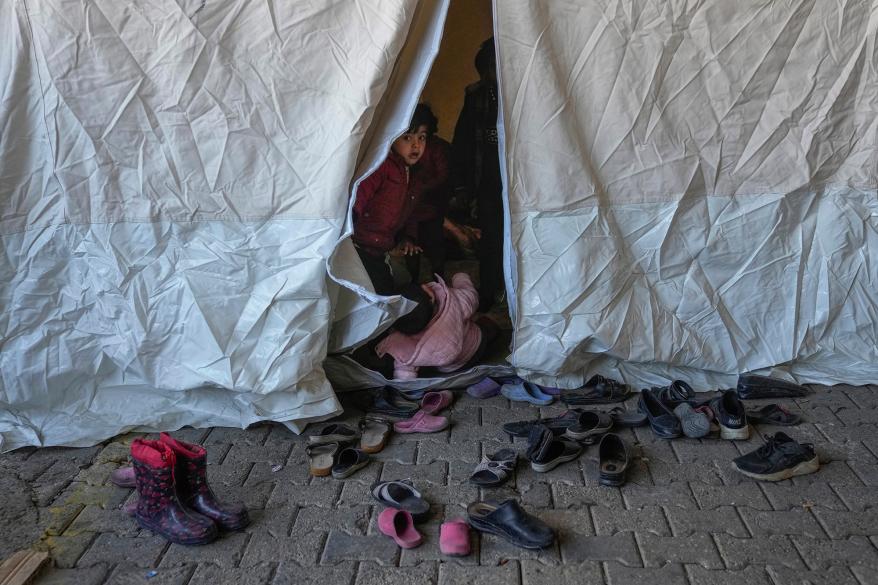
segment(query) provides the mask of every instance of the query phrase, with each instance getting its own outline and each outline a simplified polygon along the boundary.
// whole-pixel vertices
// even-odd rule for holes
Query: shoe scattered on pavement
[[[626,480],[626,474],[629,460],[627,448],[625,443],[620,436],[613,433],[609,433],[604,435],[601,439],[599,447],[599,483],[606,486],[617,487],[623,485]]]
[[[582,445],[575,441],[564,437],[557,437],[546,427],[542,425],[536,425],[531,429],[528,441],[527,455],[533,470],[540,473],[545,473],[566,462],[572,461],[579,457],[583,450]]]
[[[554,541],[555,537],[552,529],[543,522],[522,509],[515,500],[510,499],[499,505],[483,502],[478,502],[470,504],[467,509],[468,518],[470,526],[479,531],[497,535],[517,546],[529,549],[541,549],[550,546]]]
[[[481,487],[495,487],[504,483],[514,471],[517,460],[517,453],[513,450],[507,448],[483,457],[481,462],[477,465],[470,477],[470,482]]]
[[[693,408],[689,403],[682,402],[674,409],[674,413],[680,421],[682,430],[685,435],[690,438],[701,438],[706,436],[710,433],[711,427],[712,413],[708,407]]]
[[[424,539],[415,527],[412,515],[408,511],[391,508],[387,508],[380,513],[378,519],[378,527],[380,532],[392,538],[400,548],[409,549],[414,548],[420,545]]]
[[[540,406],[545,406],[551,404],[554,400],[554,396],[544,393],[538,385],[523,380],[516,383],[504,384],[501,388],[501,394],[509,400],[525,402]]]
[[[640,400],[638,406],[640,411],[646,415],[653,432],[657,438],[671,439],[682,436],[682,428],[679,420],[671,410],[658,398],[657,394],[651,390],[642,389]]]
[[[717,422],[720,428],[720,435],[722,439],[731,440],[745,440],[749,438],[750,431],[745,408],[734,390],[728,390],[723,392],[721,396],[710,402],[710,406],[714,413]]]
[[[791,412],[782,406],[775,404],[769,404],[760,408],[748,409],[746,411],[748,421],[752,423],[758,423],[782,426],[793,426],[798,425],[801,421],[801,416]]]
[[[459,557],[467,556],[471,553],[469,524],[463,519],[459,518],[448,522],[443,523],[440,527],[440,536],[439,543],[442,554],[450,556]]]
[[[584,411],[579,416],[577,421],[566,429],[564,436],[568,438],[588,444],[596,443],[605,434],[613,427],[613,417],[607,413],[596,411]]]
[[[782,432],[769,437],[764,445],[749,453],[733,460],[733,467],[746,476],[763,481],[779,481],[796,476],[813,473],[819,470],[819,459],[811,444],[800,444]]]
[[[738,395],[741,399],[786,398],[802,397],[808,394],[807,388],[798,384],[770,377],[751,374],[743,374],[739,376],[736,390]]]
[[[385,506],[409,512],[416,523],[427,520],[429,516],[430,505],[413,485],[411,479],[401,480],[379,481],[372,485],[371,494],[374,499]]]
[[[539,424],[544,425],[557,435],[561,435],[565,433],[568,427],[574,424],[579,420],[579,416],[585,411],[581,409],[571,409],[559,416],[514,422],[504,424],[502,428],[508,434],[514,437],[528,437],[532,426]]]
[[[630,387],[615,380],[596,375],[590,379],[579,389],[561,391],[561,400],[569,406],[605,404],[625,401],[629,396]]]

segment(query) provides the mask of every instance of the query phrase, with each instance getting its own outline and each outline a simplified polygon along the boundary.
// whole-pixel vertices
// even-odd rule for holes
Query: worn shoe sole
[[[493,534],[499,536],[518,547],[535,550],[543,549],[551,545],[554,540],[546,543],[538,543],[519,540],[500,528],[495,526],[470,517],[469,520],[471,527],[481,532]]]
[[[750,435],[750,429],[749,424],[739,428],[735,428],[727,427],[721,424],[720,425],[720,435],[723,440],[747,440]]]
[[[747,471],[742,469],[734,462],[733,467],[739,472],[748,477],[765,481],[781,481],[796,476],[809,474],[818,471],[820,466],[819,459],[816,455],[812,460],[805,461],[793,467],[769,474],[760,474]]]
[[[331,474],[334,479],[344,479],[352,475],[369,464],[372,459],[366,459],[348,468],[343,471],[339,472],[332,470]]]
[[[580,450],[574,454],[562,456],[543,464],[535,462],[531,462],[531,466],[533,470],[539,473],[545,473],[564,463],[575,460],[581,455],[582,451]]]

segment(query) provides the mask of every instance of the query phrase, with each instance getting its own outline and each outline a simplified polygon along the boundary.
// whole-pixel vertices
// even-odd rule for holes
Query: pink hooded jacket
[[[392,332],[375,347],[378,356],[390,355],[395,359],[394,379],[416,379],[418,367],[433,366],[444,372],[450,372],[461,368],[472,358],[481,343],[482,331],[471,319],[479,304],[478,293],[466,273],[456,273],[452,278],[451,288],[438,276],[438,282],[426,283],[434,295],[436,310],[425,330],[408,336],[399,332]]]

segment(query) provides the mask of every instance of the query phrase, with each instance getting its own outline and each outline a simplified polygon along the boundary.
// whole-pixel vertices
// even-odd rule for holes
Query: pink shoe
[[[458,557],[467,556],[471,553],[470,543],[469,526],[467,522],[461,519],[457,519],[442,524],[440,528],[440,549],[443,554]]]
[[[449,421],[447,417],[441,416],[433,416],[420,409],[411,419],[401,421],[394,423],[394,430],[398,433],[404,434],[413,433],[432,433],[441,431],[449,426]]]
[[[429,392],[422,397],[421,405],[421,409],[428,414],[434,415],[450,405],[453,401],[453,393],[447,389],[442,391],[434,392]]]
[[[421,544],[422,540],[422,535],[415,529],[413,518],[409,512],[392,508],[387,508],[378,516],[378,526],[380,531],[384,534],[391,537],[401,548],[408,549],[414,548]]]

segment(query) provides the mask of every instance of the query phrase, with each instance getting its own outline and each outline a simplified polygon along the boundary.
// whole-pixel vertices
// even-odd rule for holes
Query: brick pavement
[[[647,428],[623,432],[637,456],[626,487],[608,488],[597,485],[594,446],[580,460],[545,474],[534,474],[522,460],[515,480],[500,490],[477,490],[465,481],[481,454],[511,443],[498,426],[504,422],[561,412],[560,404],[540,409],[495,398],[480,402],[461,394],[451,413],[453,428],[435,435],[396,436],[370,466],[344,481],[309,477],[302,439],[276,425],[261,425],[245,430],[220,428],[178,431],[176,437],[205,444],[210,453],[210,480],[220,496],[246,501],[254,522],[245,532],[227,535],[208,547],[173,546],[139,528],[119,508],[133,493],[107,485],[110,471],[126,460],[130,434],[88,449],[26,449],[0,456],[0,558],[32,543],[51,552],[56,567],[42,573],[38,583],[114,584],[119,583],[183,584],[222,583],[368,584],[471,583],[522,585],[550,583],[662,584],[873,585],[878,579],[878,388],[821,388],[809,398],[786,402],[807,421],[788,432],[794,437],[815,442],[824,466],[820,473],[775,484],[762,484],[737,475],[730,467],[730,459],[761,444],[758,435],[745,442],[679,439],[671,442],[654,439]],[[520,550],[492,536],[473,537],[474,555],[460,559],[442,558],[437,545],[439,523],[463,515],[467,502],[495,497],[515,497],[559,532],[556,546],[541,552]],[[421,548],[401,551],[375,529],[378,510],[369,496],[369,486],[375,479],[411,477],[433,504],[433,518],[422,528],[427,537]],[[363,394],[344,396],[348,410],[343,419],[354,423],[360,414],[354,404]],[[761,426],[762,434],[779,430]]]

